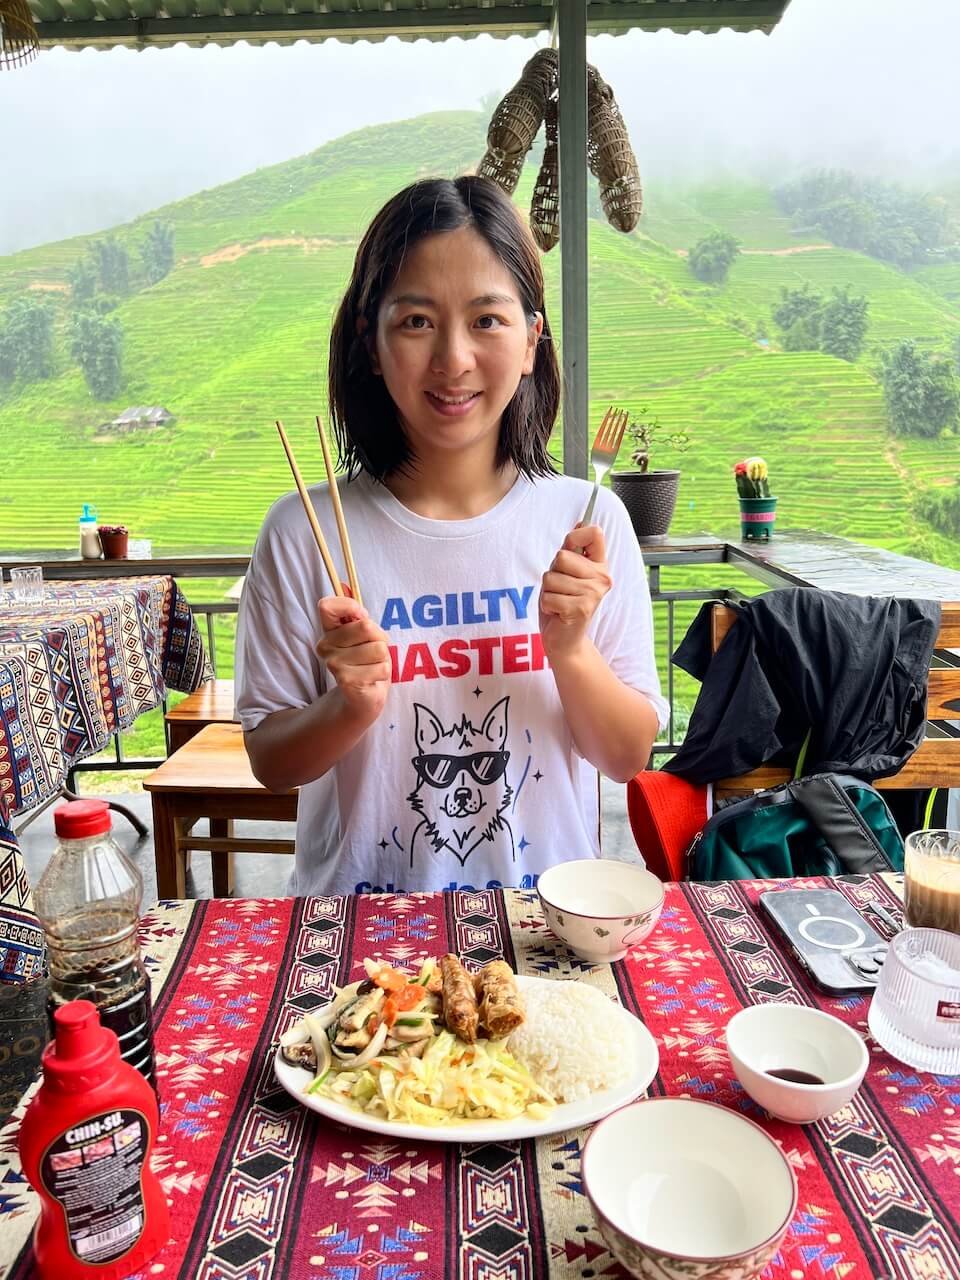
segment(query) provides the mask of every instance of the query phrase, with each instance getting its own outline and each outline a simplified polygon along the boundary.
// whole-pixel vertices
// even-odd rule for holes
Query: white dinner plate
[[[310,1072],[286,1063],[277,1050],[274,1066],[276,1076],[282,1087],[307,1108],[333,1121],[378,1134],[415,1139],[463,1143],[506,1141],[537,1137],[580,1128],[598,1120],[642,1095],[658,1072],[659,1050],[647,1028],[633,1015],[620,1006],[615,1009],[622,1024],[624,1045],[633,1047],[634,1070],[627,1080],[613,1088],[596,1093],[586,1099],[556,1105],[546,1118],[538,1120],[525,1115],[511,1120],[488,1119],[466,1120],[435,1127],[390,1120],[364,1113],[330,1097],[303,1093],[314,1076]],[[522,990],[550,980],[521,977],[517,981]],[[590,1045],[584,1043],[584,1052],[589,1053]]]

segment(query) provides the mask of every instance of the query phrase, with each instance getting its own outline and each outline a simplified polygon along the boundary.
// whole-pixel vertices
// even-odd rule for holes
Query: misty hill
[[[48,297],[57,311],[58,365],[53,378],[12,389],[0,403],[5,482],[0,491],[0,547],[73,547],[80,504],[93,501],[102,517],[170,549],[249,548],[269,503],[290,484],[272,421],[283,418],[312,480],[323,476],[311,418],[325,409],[326,349],[331,318],[349,272],[360,232],[387,195],[419,175],[464,171],[483,153],[483,122],[477,113],[442,113],[351,134],[310,154],[185,199],[115,231],[134,259],[148,227],[160,216],[175,228],[175,267],[165,278],[124,298],[114,313],[123,325],[125,384],[115,399],[96,402],[68,353],[69,271],[97,237],[77,238],[0,259],[0,307],[26,291]],[[958,549],[919,520],[912,505],[919,488],[950,483],[960,470],[960,439],[908,440],[890,435],[874,371],[877,346],[905,336],[945,350],[960,330],[960,265],[934,267],[909,275],[863,255],[798,239],[766,188],[732,182],[683,192],[648,191],[648,210],[638,234],[624,237],[599,221],[591,223],[591,393],[595,420],[612,400],[655,413],[668,428],[689,432],[693,446],[682,458],[663,451],[653,465],[679,465],[684,473],[676,530],[731,529],[737,516],[731,464],[746,454],[762,452],[770,463],[785,526],[810,525],[960,565]],[[867,351],[856,365],[816,353],[781,353],[769,312],[783,288],[807,282],[822,290],[847,284],[871,300]],[[701,285],[691,274],[682,253],[697,239],[715,228],[735,234],[744,247],[724,286]],[[121,436],[103,426],[131,405],[166,405],[176,425]],[[559,254],[545,258],[549,308],[559,317]],[[536,167],[528,164],[517,199],[526,208]]]

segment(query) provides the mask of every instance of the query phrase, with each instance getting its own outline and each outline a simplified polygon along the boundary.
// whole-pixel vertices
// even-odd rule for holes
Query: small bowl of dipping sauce
[[[732,1017],[726,1027],[727,1048],[736,1077],[749,1096],[775,1118],[799,1124],[813,1123],[836,1112],[853,1097],[862,1082],[869,1060],[866,1044],[857,1032],[832,1015],[806,1006],[769,1004],[745,1008]]]

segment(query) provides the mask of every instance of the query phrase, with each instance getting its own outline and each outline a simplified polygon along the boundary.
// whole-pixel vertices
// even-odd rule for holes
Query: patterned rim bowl
[[[537,887],[546,924],[577,955],[593,964],[609,963],[623,958],[630,947],[640,943],[651,933],[661,914],[664,898],[664,885],[655,875],[636,864],[609,859],[585,859],[556,864],[539,877]]]
[[[582,1163],[583,1182],[602,1235],[612,1253],[631,1275],[649,1280],[754,1280],[773,1257],[786,1233],[797,1207],[797,1184],[789,1162],[775,1141],[754,1122],[719,1105],[690,1099],[664,1097],[637,1101],[596,1124],[585,1146]]]

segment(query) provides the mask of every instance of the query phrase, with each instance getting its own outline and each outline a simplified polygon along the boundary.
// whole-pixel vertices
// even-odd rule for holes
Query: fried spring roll
[[[499,960],[488,963],[479,973],[479,1012],[480,1022],[492,1039],[499,1039],[507,1036],[525,1021],[525,1012],[522,999],[516,984],[514,972],[506,962]]]
[[[476,996],[472,979],[455,955],[449,954],[441,958],[442,992],[444,1021],[448,1029],[466,1043],[474,1043],[477,1039],[479,1016]]]

